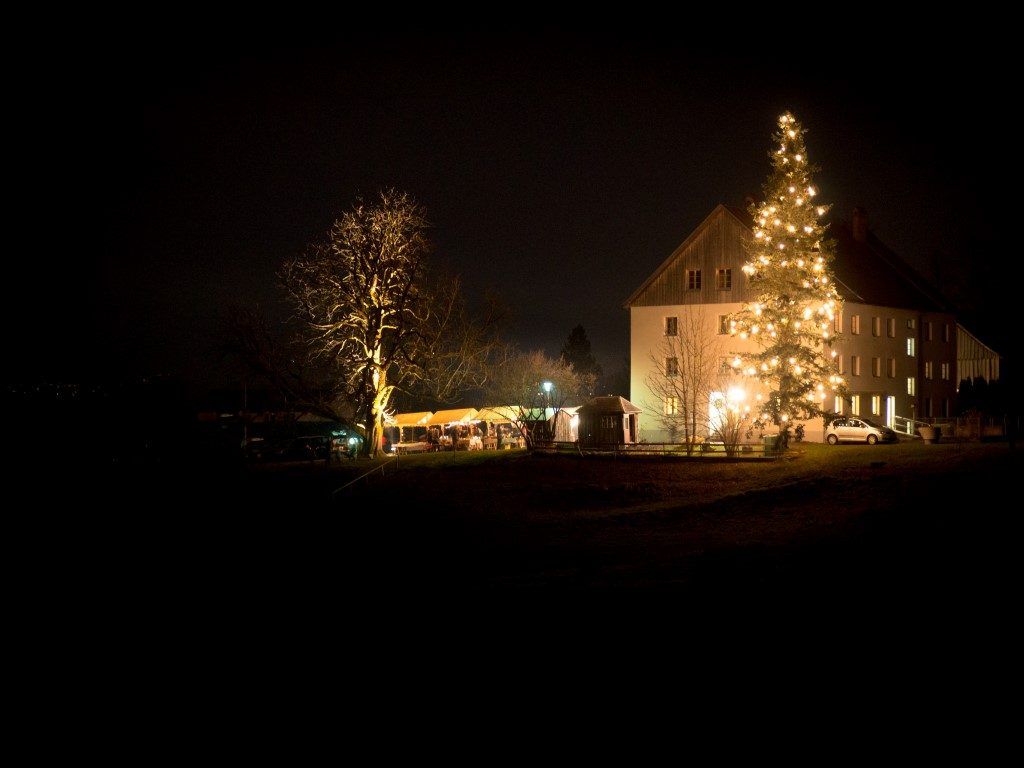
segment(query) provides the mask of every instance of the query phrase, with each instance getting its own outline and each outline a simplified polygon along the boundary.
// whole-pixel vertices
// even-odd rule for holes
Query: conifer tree
[[[756,341],[756,351],[735,354],[730,363],[739,374],[760,380],[767,394],[759,395],[761,404],[760,424],[775,423],[785,436],[792,421],[824,414],[834,396],[845,392],[843,379],[838,375],[833,324],[842,307],[831,268],[834,244],[825,238],[826,225],[819,223],[829,207],[816,203],[817,190],[811,178],[815,168],[809,164],[802,126],[788,111],[780,117],[771,154],[772,170],[764,186],[764,200],[751,206],[753,237],[747,245],[748,260],[744,267],[754,299],[730,318],[730,335]]]

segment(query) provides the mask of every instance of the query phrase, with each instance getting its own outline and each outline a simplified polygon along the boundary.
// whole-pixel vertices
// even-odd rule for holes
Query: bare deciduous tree
[[[452,401],[465,387],[481,385],[486,373],[484,362],[494,344],[493,324],[477,324],[466,312],[458,280],[443,281],[432,292],[427,281],[428,225],[422,209],[407,193],[387,191],[372,205],[360,202],[334,223],[325,241],[312,245],[305,254],[284,264],[282,279],[302,327],[302,336],[311,360],[331,366],[337,378],[339,394],[353,406],[356,422],[366,430],[365,454],[378,455],[381,450],[384,415],[397,388],[422,387],[440,401]]]
[[[728,456],[735,456],[742,436],[753,427],[749,405],[730,396],[730,390],[725,390],[724,383],[721,387],[712,397],[711,405],[713,411],[709,417],[709,436],[712,440],[721,442]]]
[[[440,280],[430,292],[431,302],[422,331],[420,348],[417,354],[422,366],[414,395],[440,404],[453,404],[466,390],[482,388],[486,384],[494,356],[499,348],[498,330],[504,315],[504,309],[494,297],[488,295],[479,309],[473,313],[465,302],[460,277]]]
[[[496,363],[487,387],[487,394],[498,407],[508,407],[508,416],[514,425],[524,436],[530,449],[538,443],[553,439],[553,430],[563,409],[571,405],[581,405],[593,389],[596,377],[591,373],[578,373],[562,359],[549,357],[541,351],[523,352],[506,350],[501,360]],[[551,385],[545,389],[545,382]]]
[[[248,374],[263,380],[274,388],[294,408],[313,412],[321,416],[345,423],[352,423],[352,412],[341,395],[334,372],[324,365],[310,365],[304,350],[288,338],[282,338],[275,328],[257,308],[233,305],[228,307],[225,319],[226,335],[225,352],[242,364]]]
[[[693,452],[697,438],[707,432],[710,398],[712,393],[721,389],[723,348],[717,334],[700,307],[689,308],[678,317],[674,335],[666,334],[657,349],[649,353],[654,368],[644,381],[658,402],[644,404],[669,434],[672,442],[682,439],[687,455]]]

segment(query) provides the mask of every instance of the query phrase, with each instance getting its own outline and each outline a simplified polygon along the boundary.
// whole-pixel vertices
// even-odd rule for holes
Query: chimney
[[[866,242],[868,231],[868,214],[864,208],[859,206],[854,208],[852,223],[852,228],[853,238],[859,242]]]

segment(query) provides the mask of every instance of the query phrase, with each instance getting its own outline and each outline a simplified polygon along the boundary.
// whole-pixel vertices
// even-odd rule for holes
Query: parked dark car
[[[285,445],[278,458],[285,460],[309,460],[326,459],[331,447],[330,438],[326,436],[307,436],[294,439]]]

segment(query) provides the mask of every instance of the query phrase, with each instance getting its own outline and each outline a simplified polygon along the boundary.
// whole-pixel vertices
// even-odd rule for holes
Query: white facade
[[[746,260],[740,242],[750,232],[734,212],[720,205],[630,298],[631,374],[630,400],[645,410],[642,438],[650,442],[668,442],[670,436],[658,419],[667,406],[650,389],[648,382],[660,369],[653,356],[661,355],[667,329],[675,327],[683,334],[689,317],[698,316],[707,332],[719,342],[713,353],[725,360],[756,347],[755,339],[742,340],[722,332],[720,318],[738,311],[749,299],[742,263]],[[897,416],[914,419],[954,415],[956,387],[957,337],[955,317],[951,313],[884,306],[847,300],[834,328],[840,335],[835,347],[850,395],[840,402],[825,403],[826,410],[858,415],[878,423],[890,423]],[[758,414],[756,383],[737,376],[712,383],[722,391],[742,384],[743,406]],[[825,423],[820,418],[804,423],[806,441],[822,441]],[[730,271],[729,288],[724,288],[717,275]],[[694,286],[693,271],[700,270],[699,285]],[[886,274],[878,274],[876,280],[896,279]]]

